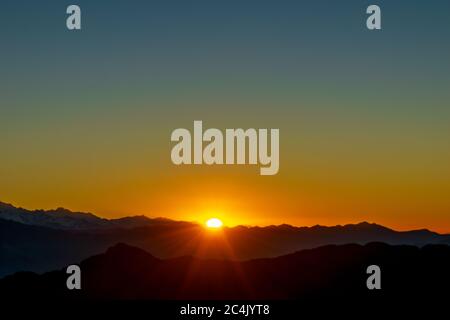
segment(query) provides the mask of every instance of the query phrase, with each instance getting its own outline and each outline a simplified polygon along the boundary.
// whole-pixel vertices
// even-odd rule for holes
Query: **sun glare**
[[[222,227],[223,225],[222,221],[216,218],[212,218],[206,221],[206,226],[209,228],[218,229]]]

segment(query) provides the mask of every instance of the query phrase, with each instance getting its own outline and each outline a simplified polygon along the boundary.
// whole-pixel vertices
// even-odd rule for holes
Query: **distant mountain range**
[[[320,301],[325,308],[326,302],[339,299],[356,306],[357,301],[367,299],[375,309],[379,307],[378,301],[407,302],[406,306],[413,302],[423,303],[426,299],[431,299],[435,302],[447,298],[446,292],[450,285],[450,246],[442,245],[428,245],[421,248],[410,246],[395,246],[379,243],[372,243],[364,246],[353,244],[336,246],[332,245],[303,251],[275,258],[251,260],[244,262],[199,259],[192,257],[182,257],[164,260],[159,259],[140,249],[123,244],[115,245],[104,253],[87,259],[81,263],[82,276],[81,284],[82,290],[70,291],[66,289],[67,274],[62,270],[39,275],[32,273],[18,273],[0,280],[0,298],[4,301],[8,299],[43,299],[50,301],[69,299],[172,299],[194,300],[199,299],[224,299],[228,300],[249,299],[307,299]],[[366,268],[374,263],[381,268],[381,282],[382,290],[368,290],[366,286],[367,275]]]
[[[141,248],[162,259],[184,256],[232,260],[243,260],[275,257],[306,249],[332,244],[338,245],[351,243],[364,244],[371,242],[382,242],[394,245],[406,244],[421,247],[428,244],[450,244],[450,235],[443,235],[426,230],[400,232],[375,224],[365,222],[357,224],[331,227],[316,226],[312,227],[295,227],[287,225],[260,227],[250,227],[240,226],[212,232],[195,223],[174,221],[162,218],[152,219],[141,216],[110,220],[101,218],[89,213],[74,213],[65,209],[31,211],[0,203],[0,268],[0,277],[20,271],[44,272],[59,269],[69,264],[78,263],[82,260],[96,254],[103,252],[108,248],[120,242]]]
[[[150,219],[144,216],[135,216],[116,219],[107,219],[98,217],[90,213],[77,212],[73,212],[64,208],[58,208],[54,210],[37,210],[31,211],[26,209],[14,207],[13,205],[0,202],[0,219],[9,220],[29,225],[46,227],[55,229],[76,230],[93,230],[113,228],[131,228],[150,225],[163,219]]]

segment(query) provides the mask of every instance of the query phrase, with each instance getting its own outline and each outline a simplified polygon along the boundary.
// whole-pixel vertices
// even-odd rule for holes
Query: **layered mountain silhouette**
[[[332,244],[365,244],[371,242],[382,242],[394,245],[404,244],[421,247],[428,244],[450,244],[450,235],[442,235],[426,230],[400,232],[378,225],[365,222],[360,224],[330,227],[317,226],[313,227],[295,227],[287,225],[262,227],[250,227],[240,226],[212,232],[195,223],[174,221],[166,219],[151,219],[144,217],[134,217],[112,220],[104,219],[88,213],[73,213],[65,208],[49,211],[31,211],[0,203],[0,277],[20,271],[44,272],[59,269],[70,264],[75,264],[93,255],[103,252],[108,248],[120,242],[135,246],[150,252],[158,258],[163,259],[185,256],[230,260],[242,260],[277,257],[301,250]]]
[[[40,275],[32,273],[18,273],[0,280],[0,298],[5,299],[57,299],[208,299],[309,299],[323,301],[337,299],[350,299],[353,304],[356,300],[377,298],[392,301],[422,302],[428,299],[445,299],[450,283],[450,247],[445,245],[428,245],[421,248],[410,246],[395,246],[379,243],[371,243],[363,246],[354,244],[336,246],[332,245],[298,252],[275,258],[250,260],[243,262],[203,259],[192,257],[183,257],[161,260],[141,249],[123,244],[118,244],[108,249],[105,253],[88,258],[81,263],[82,277],[82,290],[66,290],[67,275],[64,270],[51,272]],[[368,276],[366,272],[368,265],[377,264],[381,269],[381,282],[382,290],[368,290],[366,284]]]

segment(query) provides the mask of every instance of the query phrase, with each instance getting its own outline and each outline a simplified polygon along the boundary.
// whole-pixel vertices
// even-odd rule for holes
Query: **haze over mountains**
[[[450,244],[450,235],[442,235],[426,230],[400,232],[378,225],[365,222],[359,224],[330,227],[317,226],[311,227],[295,227],[287,225],[260,227],[249,227],[241,226],[215,231],[206,230],[203,226],[195,223],[174,221],[160,218],[155,219],[139,216],[111,220],[100,218],[90,213],[74,213],[65,209],[31,211],[0,203],[0,277],[20,271],[44,272],[59,269],[105,251],[119,242],[141,248],[158,258],[163,259],[187,256],[232,260],[243,260],[281,256],[305,249],[309,249],[331,244],[346,244],[350,243],[363,244],[371,242],[382,242],[395,245],[402,244],[421,246],[429,244]]]

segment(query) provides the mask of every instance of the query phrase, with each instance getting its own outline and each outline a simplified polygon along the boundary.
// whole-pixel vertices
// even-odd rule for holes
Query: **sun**
[[[209,228],[214,229],[218,229],[222,227],[223,225],[222,221],[220,219],[216,218],[210,218],[210,219],[206,221],[206,226]]]

